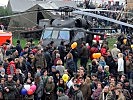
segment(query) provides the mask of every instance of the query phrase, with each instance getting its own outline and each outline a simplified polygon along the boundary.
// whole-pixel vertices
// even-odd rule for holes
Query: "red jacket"
[[[107,49],[105,48],[101,48],[101,50],[100,51],[102,56],[106,56],[107,54]]]
[[[8,65],[7,69],[7,73],[8,75],[13,74],[11,75],[15,74],[16,70],[15,62],[13,61],[11,61]]]

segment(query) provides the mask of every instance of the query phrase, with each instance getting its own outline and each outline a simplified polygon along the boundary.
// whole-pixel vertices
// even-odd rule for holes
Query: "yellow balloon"
[[[95,59],[100,58],[101,57],[101,53],[93,53],[92,57]]]
[[[133,48],[133,44],[132,43],[131,48]]]
[[[63,82],[67,82],[69,78],[70,77],[66,74],[65,73],[62,77],[62,79],[65,81]]]
[[[125,45],[127,43],[127,39],[124,39],[123,42]]]
[[[71,46],[72,49],[75,49],[77,46],[77,42],[74,42]]]

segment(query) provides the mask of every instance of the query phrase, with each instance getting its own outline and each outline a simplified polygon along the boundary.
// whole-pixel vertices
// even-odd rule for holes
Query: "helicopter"
[[[60,9],[54,9],[54,11],[59,11],[60,13],[60,17],[53,19],[50,20],[47,26],[44,25],[44,27],[43,29],[39,29],[35,30],[22,32],[22,34],[26,34],[25,35],[33,33],[42,33],[38,35],[41,37],[40,39],[43,43],[44,46],[48,45],[51,41],[54,41],[55,43],[55,45],[59,45],[62,40],[63,42],[64,40],[65,44],[70,44],[74,41],[80,42],[85,41],[88,43],[92,44],[92,42],[94,35],[98,35],[101,36],[101,40],[105,39],[104,38],[104,34],[92,31],[95,30],[113,30],[115,29],[107,28],[109,29],[101,28],[103,29],[98,28],[94,28],[92,25],[92,17],[95,18],[97,18],[112,22],[121,25],[126,26],[132,28],[133,28],[133,25],[126,23],[113,19],[99,15],[89,12],[90,11],[89,9],[87,13],[87,9],[85,10],[75,8],[67,6],[63,7],[58,8]],[[1,17],[0,18],[4,18],[8,17],[21,15],[22,14],[17,14],[9,16]],[[26,13],[30,13],[34,11],[29,11]],[[41,9],[44,10],[46,9]],[[114,10],[113,12],[115,12]]]

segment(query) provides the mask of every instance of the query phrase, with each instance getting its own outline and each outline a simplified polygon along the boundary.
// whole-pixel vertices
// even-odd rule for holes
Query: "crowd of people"
[[[43,47],[41,40],[37,45],[33,45],[33,40],[27,42],[24,48],[22,48],[20,40],[18,40],[16,46],[11,45],[8,39],[0,48],[0,99],[3,100],[62,100],[132,100],[133,96],[133,86],[132,88],[133,80],[133,48],[129,45],[128,41],[124,35],[118,36],[118,41],[113,45],[114,47],[113,49],[109,49],[108,45],[108,41],[104,41],[101,46],[97,43],[95,43],[91,46],[83,41],[82,44],[78,44],[78,47],[73,49],[69,48],[64,45],[64,41],[62,41],[58,47],[54,47],[54,40],[47,46]],[[95,59],[93,55],[95,53],[99,53],[102,55]],[[32,91],[33,84],[36,90]],[[62,76],[69,76],[65,77]]]

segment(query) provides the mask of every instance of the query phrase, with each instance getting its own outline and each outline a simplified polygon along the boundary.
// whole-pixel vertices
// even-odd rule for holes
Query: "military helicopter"
[[[74,41],[80,42],[85,41],[91,44],[92,44],[92,42],[94,35],[98,35],[101,36],[102,41],[104,38],[104,34],[99,33],[92,31],[95,30],[115,30],[113,29],[107,29],[103,28],[101,29],[97,28],[93,28],[92,23],[92,17],[95,18],[97,18],[112,22],[118,24],[129,27],[133,28],[133,25],[126,23],[113,19],[99,15],[92,13],[88,12],[91,10],[78,9],[72,8],[74,7],[64,6],[66,7],[61,7],[58,9],[54,9],[54,11],[56,11],[60,12],[60,17],[53,19],[52,19],[49,21],[49,25],[45,26],[45,28],[44,29],[40,29],[26,32],[23,32],[23,34],[34,33],[42,32],[40,40],[43,41],[43,45],[45,46],[49,44],[52,41],[54,41],[55,45],[59,45],[61,41],[65,41],[65,44],[69,44],[73,42]],[[17,16],[21,14],[18,14],[14,15],[8,16],[6,17]],[[0,17],[3,18],[7,18],[5,17]],[[41,9],[44,10],[46,9]],[[31,11],[27,12],[28,13]]]

